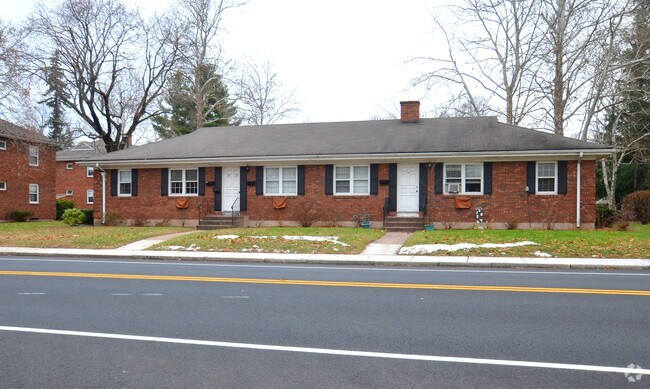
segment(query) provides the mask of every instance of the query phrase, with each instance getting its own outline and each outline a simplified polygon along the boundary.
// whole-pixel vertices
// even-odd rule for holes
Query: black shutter
[[[428,163],[420,163],[419,166],[419,211],[424,212],[425,210],[427,199],[428,174]]]
[[[118,170],[113,169],[112,171],[111,169],[111,196],[117,196],[118,194]]]
[[[257,166],[256,169],[256,195],[263,195],[264,193],[264,167],[262,166]]]
[[[325,165],[325,194],[328,195],[333,195],[333,165]]]
[[[434,178],[434,193],[438,195],[443,194],[443,163],[436,163],[434,170],[435,177]]]
[[[486,194],[492,194],[493,192],[492,186],[493,168],[493,163],[491,162],[484,162],[483,164],[484,184],[483,193]]]
[[[248,167],[244,166],[240,166],[240,171],[240,211],[247,211],[247,177]]]
[[[568,174],[567,161],[557,161],[558,175],[558,194],[567,194],[568,190]]]
[[[388,212],[395,212],[397,207],[396,208],[397,202],[397,164],[393,163],[389,165],[389,185],[388,208]]]
[[[215,183],[213,188],[214,196],[214,211],[222,211],[222,167],[215,167],[215,173],[214,177]]]
[[[305,166],[303,165],[298,165],[297,170],[297,194],[300,195],[305,195]]]
[[[371,164],[370,167],[370,195],[378,195],[378,175],[379,165],[377,164]]]
[[[137,196],[138,194],[138,169],[132,169],[131,171],[132,187],[132,191],[131,195],[133,196]]]
[[[169,191],[168,184],[169,169],[167,168],[161,168],[161,196],[168,196]]]
[[[527,172],[526,185],[528,189],[527,192],[529,194],[535,194],[536,192],[536,162],[534,161],[528,161],[527,164]]]
[[[203,167],[199,167],[198,170],[198,195],[201,196],[205,196],[205,168]]]

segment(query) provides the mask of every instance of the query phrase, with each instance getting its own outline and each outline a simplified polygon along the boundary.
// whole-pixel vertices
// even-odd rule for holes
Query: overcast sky
[[[261,61],[270,60],[286,88],[294,91],[302,112],[290,121],[335,121],[364,120],[398,113],[399,100],[422,100],[422,112],[433,110],[434,102],[420,91],[410,88],[410,81],[417,73],[416,67],[407,63],[410,58],[421,56],[431,56],[445,47],[433,39],[431,14],[435,1],[413,0],[339,0],[317,1],[293,0],[250,0],[244,7],[228,11],[225,17],[225,28],[223,42],[226,57],[235,61],[241,61],[249,57]],[[19,23],[31,10],[34,0],[0,0],[3,19]],[[140,7],[145,12],[164,8],[174,0],[125,0],[127,4]]]

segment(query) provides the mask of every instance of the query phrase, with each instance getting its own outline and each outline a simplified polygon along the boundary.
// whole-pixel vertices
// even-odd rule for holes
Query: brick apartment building
[[[91,166],[79,166],[77,162],[106,153],[103,142],[95,140],[96,141],[83,141],[68,149],[56,152],[56,198],[60,199],[73,201],[78,209],[92,209],[94,201],[94,168]]]
[[[53,142],[38,132],[17,126],[4,120],[0,120],[0,221],[9,220],[9,216],[12,211],[31,211],[33,219],[50,220],[55,219],[55,160],[56,146]]]
[[[593,228],[595,224],[596,161],[612,152],[608,147],[498,122],[494,117],[420,119],[418,101],[402,102],[402,119],[330,123],[284,124],[278,125],[202,128],[190,134],[92,158],[80,164],[99,167],[103,174],[95,175],[95,220],[99,223],[107,212],[116,212],[124,219],[190,225],[197,225],[207,218],[224,215],[236,218],[242,226],[321,224],[354,225],[362,214],[375,227],[394,226],[406,218],[416,219],[419,225],[434,224],[438,228],[468,228],[476,224],[477,214],[494,228]]]

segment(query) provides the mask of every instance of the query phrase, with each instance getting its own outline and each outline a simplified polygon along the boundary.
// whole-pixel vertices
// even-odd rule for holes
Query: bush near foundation
[[[607,205],[597,205],[596,210],[596,228],[607,228],[611,227],[614,223],[616,219],[617,214],[615,210],[610,209]]]
[[[62,220],[63,213],[68,209],[71,209],[76,207],[76,205],[74,201],[68,200],[57,200],[56,203],[56,220]]]
[[[11,211],[9,215],[9,219],[16,222],[24,222],[28,220],[33,214],[33,212],[29,211],[19,210],[15,210],[17,211]]]
[[[622,209],[630,213],[634,219],[644,224],[650,223],[650,190],[642,190],[644,191],[639,191],[628,194],[623,200],[623,204]]]
[[[75,226],[84,223],[85,219],[84,211],[76,208],[68,209],[63,213],[62,219],[64,223],[70,226]]]

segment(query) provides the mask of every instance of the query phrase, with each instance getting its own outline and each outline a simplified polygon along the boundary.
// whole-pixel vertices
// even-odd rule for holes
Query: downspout
[[[102,177],[102,217],[101,224],[104,225],[106,221],[106,171],[99,166],[99,163],[96,163],[96,168],[100,170],[100,173]]]
[[[581,205],[581,160],[583,157],[583,152],[579,152],[579,157],[577,161],[577,170],[576,179],[577,183],[576,194],[576,228],[581,228],[581,213],[580,209]]]

